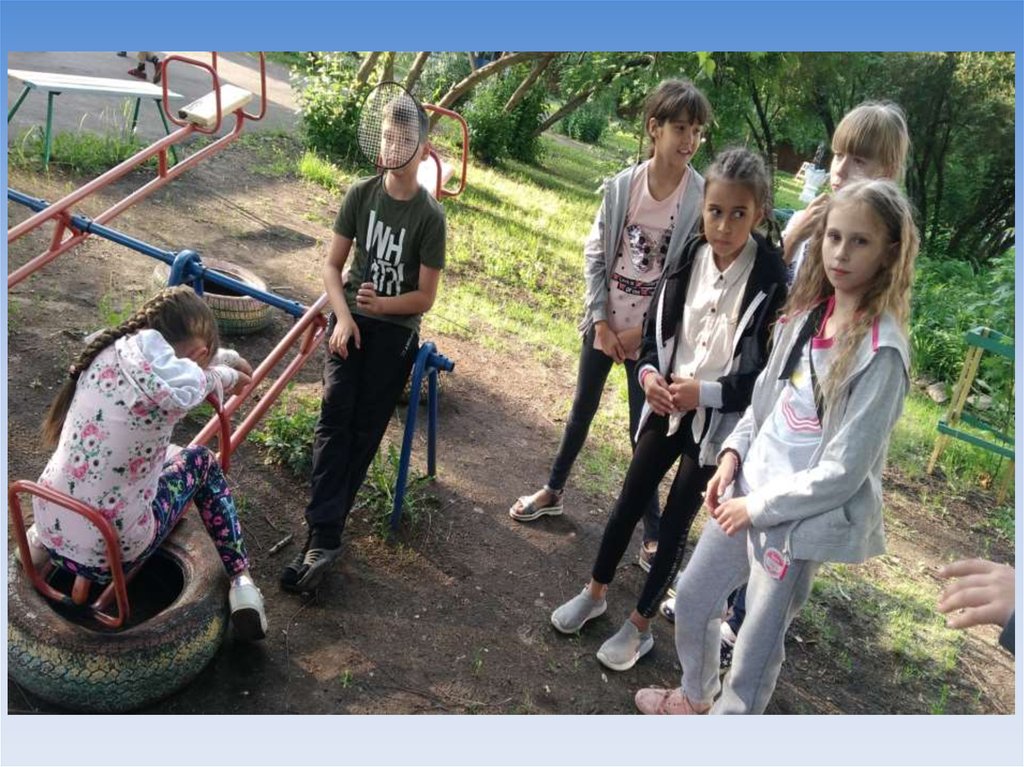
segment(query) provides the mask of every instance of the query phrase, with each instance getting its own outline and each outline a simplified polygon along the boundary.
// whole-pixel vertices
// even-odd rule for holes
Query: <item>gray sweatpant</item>
[[[772,577],[762,564],[766,548],[783,549],[784,528],[727,536],[714,519],[708,519],[689,563],[679,577],[675,607],[675,631],[677,651],[683,669],[682,689],[687,698],[699,705],[710,705],[719,691],[720,626],[728,594],[747,581],[746,617],[734,648],[731,671],[727,674],[721,696],[712,708],[714,714],[763,713],[774,690],[784,657],[784,638],[788,627],[809,597],[814,577],[821,563],[805,560],[793,560],[780,581]]]

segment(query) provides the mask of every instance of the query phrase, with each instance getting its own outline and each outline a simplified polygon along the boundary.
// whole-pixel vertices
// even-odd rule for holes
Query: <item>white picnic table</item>
[[[8,76],[24,83],[23,91],[8,114],[8,124],[31,90],[46,92],[48,100],[46,124],[44,138],[44,167],[48,165],[52,138],[52,121],[55,97],[64,92],[76,92],[132,98],[136,100],[128,132],[134,132],[142,99],[150,99],[155,102],[166,132],[171,133],[162,105],[163,91],[161,86],[141,81],[14,69],[8,69]],[[181,94],[168,90],[168,99],[181,99]]]

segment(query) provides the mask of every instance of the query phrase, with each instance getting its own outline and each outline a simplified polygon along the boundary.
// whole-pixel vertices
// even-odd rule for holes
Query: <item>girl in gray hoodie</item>
[[[670,690],[650,688],[638,691],[635,703],[644,714],[763,713],[773,693],[784,657],[783,640],[788,627],[810,595],[814,576],[823,561],[857,563],[884,552],[881,483],[889,436],[900,415],[909,380],[909,354],[906,330],[913,265],[919,242],[908,201],[891,181],[860,181],[834,195],[812,237],[808,257],[775,331],[772,353],[754,388],[751,404],[720,450],[718,469],[708,484],[705,499],[710,515],[691,560],[680,579],[676,603],[676,644],[683,671],[681,687]],[[719,628],[727,594],[747,580],[747,617],[734,649],[732,668],[719,698]]]

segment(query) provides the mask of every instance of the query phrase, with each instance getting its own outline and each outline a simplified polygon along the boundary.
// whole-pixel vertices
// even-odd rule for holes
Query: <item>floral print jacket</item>
[[[191,360],[178,358],[170,344],[156,330],[146,329],[121,338],[102,351],[81,375],[56,448],[38,483],[67,494],[96,509],[113,524],[120,538],[122,560],[128,563],[144,551],[157,532],[151,507],[174,426],[189,410],[201,404],[209,393],[216,392],[219,398],[238,381],[236,371],[219,363],[204,369]],[[36,529],[43,545],[66,559],[94,567],[107,567],[107,548],[97,528],[80,515],[36,497],[33,501]]]

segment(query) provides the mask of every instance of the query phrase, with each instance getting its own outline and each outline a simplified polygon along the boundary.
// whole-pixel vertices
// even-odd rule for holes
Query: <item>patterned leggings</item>
[[[130,571],[145,562],[163,542],[186,511],[189,501],[194,500],[205,528],[213,541],[229,576],[237,575],[248,567],[248,560],[236,509],[223,473],[212,451],[202,446],[193,446],[184,449],[177,455],[164,463],[152,507],[152,511],[157,523],[157,533],[149,546],[133,561],[124,563],[125,570]],[[110,568],[86,566],[51,553],[52,561],[59,567],[91,580],[105,583],[111,580]]]

